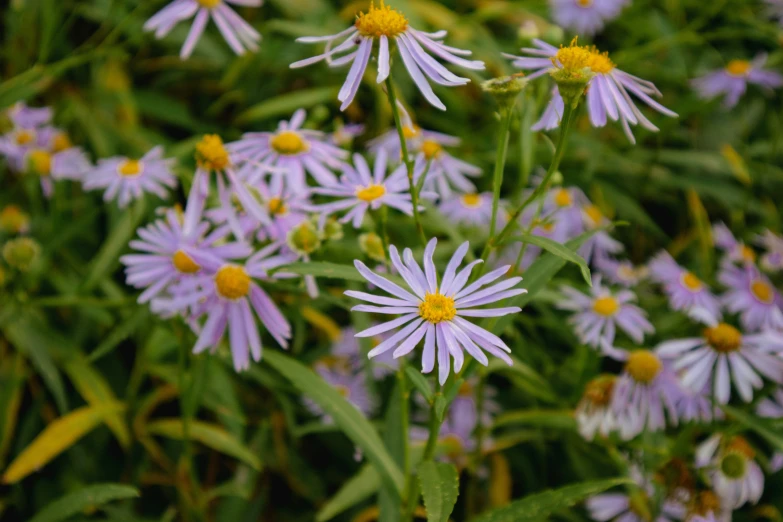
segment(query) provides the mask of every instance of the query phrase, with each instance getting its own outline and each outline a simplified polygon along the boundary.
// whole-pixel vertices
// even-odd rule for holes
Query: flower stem
[[[378,217],[379,225],[378,233],[381,239],[383,248],[385,264],[389,274],[391,272],[391,263],[389,255],[388,218],[388,207],[384,205],[378,211]]]
[[[493,181],[493,194],[492,211],[489,235],[490,238],[494,237],[496,231],[497,219],[497,215],[499,208],[500,195],[507,154],[511,120],[514,113],[513,106],[504,109],[501,114],[501,129],[498,141],[496,153]]]
[[[387,94],[396,127],[400,141],[403,161],[406,165],[411,201],[413,208],[413,215],[419,237],[423,245],[427,245],[419,210],[419,200],[418,193],[414,179],[414,162],[410,157],[397,103],[396,96],[391,76],[386,79]]]

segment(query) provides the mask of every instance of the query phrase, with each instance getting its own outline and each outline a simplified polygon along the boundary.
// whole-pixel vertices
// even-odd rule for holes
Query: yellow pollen
[[[456,316],[456,309],[454,299],[437,293],[434,294],[426,293],[424,299],[419,305],[419,315],[428,322],[435,324],[445,321],[450,321]]]
[[[730,60],[725,69],[727,73],[733,76],[744,76],[748,74],[751,69],[751,63],[746,60]]]
[[[24,130],[20,130],[20,131],[16,133],[15,140],[17,145],[23,146],[31,142],[35,139],[35,135],[33,131]]]
[[[614,298],[610,296],[596,298],[593,303],[593,311],[601,315],[609,317],[615,314],[619,309],[619,304]]]
[[[125,177],[134,177],[139,175],[143,170],[143,165],[140,161],[136,160],[127,160],[119,165],[117,169],[118,174]]]
[[[373,1],[367,13],[360,13],[357,17],[355,24],[356,28],[362,36],[375,38],[379,38],[382,36],[395,37],[407,30],[408,26],[408,21],[400,12],[388,6],[381,0],[380,7],[376,8]]]
[[[72,147],[72,144],[67,134],[61,132],[54,136],[52,143],[52,149],[54,153],[61,152],[68,149]]]
[[[51,172],[51,156],[48,152],[41,150],[35,150],[29,153],[29,160],[34,171],[40,176],[49,176]]]
[[[558,206],[562,207],[566,207],[572,205],[572,199],[570,194],[567,189],[559,189],[554,196],[554,201]]]
[[[381,197],[386,194],[386,189],[384,185],[376,184],[372,184],[368,186],[361,188],[357,188],[356,193],[357,198],[368,203],[373,201]]]
[[[481,203],[481,198],[479,194],[464,194],[461,199],[464,206],[472,208],[478,208]]]
[[[217,293],[221,296],[228,299],[235,300],[245,296],[249,293],[251,279],[250,278],[243,267],[234,265],[225,265],[219,269],[215,277],[215,285]]]
[[[434,141],[430,140],[426,140],[422,143],[421,150],[427,160],[431,160],[437,158],[440,154],[442,150],[441,145]]]
[[[581,7],[589,7],[593,4],[593,0],[576,0],[576,4]]]
[[[704,329],[704,336],[707,342],[716,352],[727,353],[735,351],[739,349],[742,343],[742,336],[739,330],[732,326],[725,323],[719,323],[717,326]]]
[[[588,217],[593,223],[595,225],[599,225],[604,217],[602,212],[600,210],[596,205],[587,205],[583,210]]]
[[[220,136],[212,134],[213,135],[205,135],[201,141],[196,146],[196,160],[199,166],[208,170],[222,170],[229,166],[230,162],[229,155]]]
[[[588,66],[595,74],[608,74],[615,68],[615,64],[610,59],[607,52],[600,52],[597,48],[593,47],[589,49],[590,55],[588,62]]]
[[[221,2],[223,0],[196,0],[201,6],[210,9],[217,7]]]
[[[613,376],[601,376],[589,382],[585,389],[584,396],[592,405],[599,406],[603,406],[608,405],[611,400],[616,378]]]
[[[177,250],[172,257],[172,262],[176,270],[184,274],[192,274],[199,271],[200,267],[188,254],[181,250]]]
[[[755,262],[756,255],[752,248],[742,244],[740,252],[742,259],[748,262]]]
[[[756,299],[765,304],[771,304],[774,300],[774,292],[771,286],[767,283],[761,280],[755,280],[751,282],[750,288],[752,293]]]
[[[285,130],[275,134],[270,140],[270,146],[278,153],[284,155],[295,155],[309,150],[309,145],[300,134],[294,131]]]
[[[403,134],[406,140],[412,139],[418,137],[421,131],[420,127],[414,125],[412,126],[407,126],[403,127]]]
[[[734,436],[731,441],[727,444],[726,451],[739,453],[749,460],[754,459],[756,453],[754,449],[750,446],[746,439],[740,436]]]
[[[565,70],[575,72],[589,67],[591,59],[591,52],[586,46],[579,46],[575,37],[568,47],[561,46],[554,57],[552,59],[552,63],[561,67]]]
[[[16,205],[7,205],[0,213],[0,229],[3,230],[18,233],[27,227],[29,220],[29,216],[25,213]]]
[[[663,365],[660,359],[652,352],[648,350],[638,350],[631,353],[626,364],[626,370],[636,382],[646,384],[652,382],[662,369]]]
[[[270,214],[275,215],[282,215],[287,213],[287,207],[283,199],[278,197],[274,197],[269,200],[268,205],[268,210]]]
[[[681,277],[681,282],[689,291],[696,292],[702,289],[703,285],[700,279],[690,272],[685,272]]]

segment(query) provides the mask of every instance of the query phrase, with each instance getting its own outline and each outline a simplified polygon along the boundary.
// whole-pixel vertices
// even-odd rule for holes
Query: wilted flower
[[[751,61],[735,59],[730,61],[724,69],[714,71],[692,81],[693,86],[702,98],[710,99],[722,95],[723,99],[723,104],[727,109],[735,106],[747,89],[748,84],[754,84],[770,92],[774,89],[783,86],[783,75],[763,68],[767,60],[767,54],[759,54]]]
[[[37,260],[40,254],[40,245],[33,238],[21,237],[7,241],[3,246],[2,253],[4,258],[8,265],[21,271],[28,271]]]
[[[593,230],[603,228],[603,230],[598,230],[582,244],[578,250],[578,254],[584,258],[587,263],[596,262],[601,259],[605,259],[624,250],[624,246],[618,241],[612,238],[605,228],[611,225],[611,221],[607,218],[597,206],[593,204],[586,204],[581,209],[583,222],[585,230]]]
[[[586,440],[593,440],[597,433],[606,438],[610,433],[623,427],[611,406],[613,394],[617,379],[615,375],[601,375],[587,383],[582,398],[577,406],[574,416],[577,422],[579,432]]]
[[[591,35],[603,29],[605,23],[616,18],[624,6],[628,4],[630,0],[550,0],[554,19],[557,24],[578,34]]]
[[[385,81],[390,73],[391,44],[395,43],[404,64],[419,90],[431,104],[442,110],[447,109],[432,90],[429,81],[448,86],[457,86],[469,83],[469,79],[456,76],[434,59],[430,53],[452,64],[475,70],[484,70],[484,64],[480,61],[470,61],[460,57],[472,53],[445,45],[441,41],[447,34],[446,30],[433,33],[422,32],[412,28],[402,13],[388,6],[381,0],[380,7],[371,5],[367,13],[359,13],[353,26],[334,35],[319,37],[298,37],[297,42],[308,43],[327,42],[326,51],[322,54],[290,64],[292,68],[303,67],[324,60],[333,68],[352,63],[350,70],[337,98],[342,102],[341,110],[347,108],[353,101],[372,55],[374,44],[378,41],[378,67],[377,84]],[[335,46],[336,41],[343,40]]]
[[[715,434],[702,443],[696,450],[696,468],[705,468],[711,478],[712,486],[720,500],[721,508],[730,510],[738,508],[748,502],[754,504],[760,499],[764,488],[764,474],[760,467],[755,461],[755,451],[743,437]]]
[[[667,296],[672,309],[685,312],[690,312],[698,308],[706,309],[711,316],[721,318],[720,304],[718,300],[712,293],[707,285],[694,274],[678,265],[668,252],[662,251],[650,261],[649,266],[651,278],[662,285]]]

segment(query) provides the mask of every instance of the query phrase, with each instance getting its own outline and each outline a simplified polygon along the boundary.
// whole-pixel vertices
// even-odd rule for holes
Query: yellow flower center
[[[361,188],[357,188],[356,193],[357,198],[368,203],[373,201],[381,197],[386,194],[386,189],[384,185],[376,184],[372,184],[368,186]]]
[[[616,376],[601,376],[589,382],[585,388],[584,397],[587,400],[593,405],[598,406],[603,406],[608,405],[611,400],[614,386],[616,381]]]
[[[462,196],[462,202],[465,207],[474,208],[478,208],[481,203],[481,198],[479,194],[466,194]]]
[[[278,153],[284,155],[295,155],[309,150],[309,145],[305,139],[297,132],[288,130],[284,130],[275,134],[270,140],[270,146]]]
[[[52,149],[54,153],[61,152],[68,149],[72,147],[72,143],[69,137],[66,133],[61,132],[54,136],[52,143]]]
[[[245,296],[249,293],[251,279],[250,278],[243,267],[234,265],[225,265],[219,269],[215,277],[215,285],[217,293],[221,296],[228,299],[235,300]]]
[[[342,397],[346,399],[350,397],[350,391],[348,387],[344,385],[334,385],[334,386],[336,390]]]
[[[420,127],[414,125],[412,126],[407,126],[403,127],[403,134],[406,140],[412,139],[418,137],[421,131]]]
[[[11,232],[16,233],[20,232],[27,224],[30,218],[16,205],[7,205],[0,213],[0,229]]]
[[[660,359],[652,352],[648,350],[636,350],[630,354],[626,366],[626,370],[636,382],[646,384],[652,382],[662,369],[663,365]]]
[[[589,7],[593,4],[593,0],[576,0],[576,4],[581,7]]]
[[[272,215],[282,215],[287,213],[287,207],[283,199],[278,197],[274,197],[269,200],[267,205],[269,213]]]
[[[437,293],[433,294],[427,292],[424,299],[419,305],[419,315],[428,322],[435,324],[445,321],[450,321],[456,316],[456,309],[454,299]]]
[[[431,160],[437,158],[440,154],[442,150],[441,145],[436,142],[432,140],[426,140],[422,143],[421,150],[427,160]]]
[[[591,52],[587,47],[578,45],[576,36],[567,47],[561,45],[555,56],[552,59],[553,64],[558,65],[566,71],[572,72],[576,72],[589,67],[591,56]]]
[[[620,306],[616,299],[610,296],[596,298],[593,303],[593,308],[594,312],[607,317],[614,315],[618,311]]]
[[[217,7],[221,2],[223,0],[196,0],[201,6],[210,9]]]
[[[754,449],[750,446],[746,439],[740,436],[735,436],[727,445],[726,450],[731,452],[735,452],[743,455],[746,459],[750,460],[754,459],[756,453]]]
[[[188,254],[181,250],[177,250],[172,257],[172,262],[176,270],[184,274],[192,274],[199,271],[200,267]]]
[[[143,165],[140,161],[136,160],[127,160],[119,165],[117,169],[118,174],[125,177],[134,177],[139,175],[143,170]]]
[[[771,304],[774,299],[774,292],[772,288],[769,284],[764,281],[758,279],[751,282],[750,288],[752,293],[756,299],[765,304]]]
[[[33,131],[25,130],[21,130],[16,133],[15,138],[16,144],[22,146],[27,144],[31,142],[35,139],[35,134]]]
[[[700,279],[690,272],[685,272],[681,277],[681,281],[683,285],[687,289],[693,292],[696,292],[702,289],[703,285]]]
[[[600,52],[597,48],[593,47],[590,50],[590,57],[588,62],[588,66],[595,74],[608,74],[615,68],[615,64],[611,60],[606,52]]]
[[[740,254],[743,260],[750,262],[755,262],[756,255],[752,248],[751,248],[746,245],[742,245],[740,250]]]
[[[229,166],[230,162],[229,155],[220,136],[212,134],[213,135],[205,135],[202,139],[196,146],[196,160],[199,166],[208,170],[222,170]]]
[[[554,196],[554,202],[560,207],[566,207],[572,205],[572,197],[567,189],[559,189]]]
[[[600,224],[603,218],[603,214],[597,206],[592,204],[587,206],[583,209],[585,213],[592,222],[596,226]]]
[[[48,152],[41,150],[36,150],[29,153],[29,161],[34,172],[43,177],[51,175],[51,163],[52,159],[50,154]]]
[[[742,343],[742,336],[739,330],[732,326],[725,323],[719,323],[717,326],[704,329],[704,336],[707,342],[716,352],[727,353],[735,351],[739,349]]]
[[[728,74],[734,76],[744,76],[748,74],[751,69],[751,63],[746,60],[730,60],[725,69]]]
[[[357,17],[355,24],[356,28],[362,36],[376,38],[380,38],[381,36],[394,37],[406,31],[408,27],[408,21],[400,12],[388,6],[381,0],[380,7],[376,8],[373,1],[367,13],[360,13]]]

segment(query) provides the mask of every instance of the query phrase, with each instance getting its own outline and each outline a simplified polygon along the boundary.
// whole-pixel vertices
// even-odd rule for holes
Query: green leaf
[[[495,372],[505,374],[515,385],[533,396],[551,403],[556,403],[562,400],[552,389],[551,384],[539,373],[529,365],[521,361],[512,355],[513,366],[509,366],[500,359],[491,359],[487,369],[488,374]]]
[[[430,384],[421,372],[410,366],[406,366],[405,371],[407,376],[413,384],[416,389],[420,391],[428,403],[431,403],[433,398],[433,392]]]
[[[63,496],[49,504],[27,522],[57,522],[65,520],[88,509],[93,508],[114,500],[119,500],[139,497],[140,493],[136,488],[119,484],[104,483],[89,486]]]
[[[257,470],[261,470],[261,460],[240,441],[220,426],[200,421],[192,420],[189,426],[189,432],[190,438],[226,455],[232,456],[246,463]],[[184,440],[184,427],[183,420],[179,418],[170,418],[153,421],[147,424],[146,429],[148,433],[159,435],[178,440]]]
[[[573,250],[558,242],[545,237],[527,234],[522,234],[511,238],[511,241],[519,241],[532,244],[541,248],[553,254],[579,266],[582,276],[589,286],[592,286],[591,274],[588,266],[584,259]]]
[[[374,466],[370,465],[366,465],[359,469],[358,473],[348,480],[337,492],[318,512],[316,516],[316,522],[325,522],[331,519],[368,498],[380,488],[381,482],[380,476]]]
[[[102,341],[88,356],[89,362],[94,362],[110,352],[114,349],[123,341],[136,331],[141,322],[148,316],[148,311],[147,307],[139,307],[113,330],[104,337]]]
[[[300,262],[282,266],[276,269],[274,273],[290,273],[300,275],[310,275],[329,278],[360,282],[367,282],[356,269],[354,266],[327,262]]]
[[[311,370],[294,359],[273,350],[268,350],[264,355],[264,360],[288,379],[301,393],[305,394],[328,413],[347,436],[362,449],[367,458],[373,463],[384,478],[398,493],[402,491],[404,480],[402,472],[387,451],[380,437],[369,421],[334,388]]]
[[[309,108],[319,104],[331,102],[336,99],[339,88],[335,87],[321,87],[292,92],[266,99],[265,101],[251,107],[239,115],[235,121],[236,125],[241,125],[292,113],[299,108]]]
[[[546,410],[527,409],[523,410],[505,412],[497,417],[494,423],[494,427],[510,425],[528,425],[532,426],[556,428],[571,430],[576,430],[576,423],[571,410]]]
[[[477,518],[474,522],[535,522],[548,519],[551,514],[558,510],[570,507],[586,498],[597,494],[616,486],[629,483],[629,479],[621,478],[584,482],[568,486],[555,490],[549,490],[528,496],[501,508],[493,510]]]
[[[745,425],[778,449],[778,451],[783,451],[783,437],[777,429],[773,428],[767,420],[760,419],[750,415],[743,411],[734,407],[726,405],[721,405],[721,408],[729,415],[741,423]]]
[[[455,466],[450,463],[439,463],[432,461],[427,461],[420,464],[418,468],[418,477],[427,515],[427,522],[447,522],[456,503],[459,491],[459,477]]]

